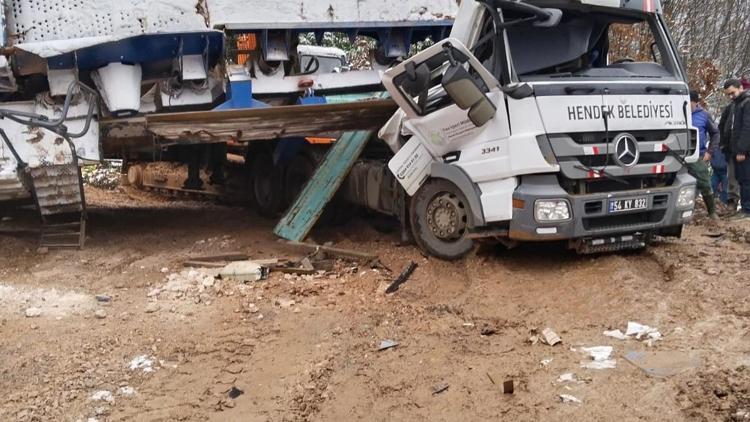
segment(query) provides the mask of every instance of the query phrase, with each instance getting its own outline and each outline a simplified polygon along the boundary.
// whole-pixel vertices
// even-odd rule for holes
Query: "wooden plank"
[[[329,255],[341,258],[351,258],[372,261],[378,259],[378,256],[373,254],[346,249],[318,245],[310,243],[290,242],[289,245],[299,249],[305,250],[307,252],[311,253],[321,251]]]
[[[378,130],[393,114],[397,108],[394,102],[389,99],[336,104],[284,106],[237,110],[225,110],[148,115],[146,118],[147,130],[168,141],[181,142],[219,142],[231,138],[241,141],[265,140],[293,136],[311,136],[323,133],[337,133],[356,130]]]
[[[228,261],[237,261],[239,260],[206,261],[194,260],[184,261],[183,265],[184,267],[203,268],[223,268],[227,265]],[[262,267],[274,269],[279,263],[279,259],[273,259],[266,259],[250,260],[250,261]],[[244,259],[240,259],[239,261],[244,261]]]
[[[321,215],[325,207],[337,191],[349,173],[352,167],[361,154],[371,136],[373,135],[373,131],[345,132],[328,152],[324,160],[290,209],[274,229],[276,235],[291,241],[298,242],[304,240]]]
[[[231,252],[227,253],[213,255],[201,256],[194,256],[189,258],[190,261],[202,261],[206,262],[217,261],[240,261],[249,259],[249,255],[239,252]]]
[[[183,263],[183,267],[190,268],[223,268],[227,265],[226,262],[219,262],[197,261],[186,261]]]

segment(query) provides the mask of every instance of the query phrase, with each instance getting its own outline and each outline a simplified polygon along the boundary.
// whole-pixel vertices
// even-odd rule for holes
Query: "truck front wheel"
[[[413,237],[420,248],[431,255],[446,260],[457,260],[463,257],[473,249],[474,243],[469,237],[469,231],[471,215],[467,199],[459,189],[449,181],[441,179],[431,179],[424,184],[411,200],[410,211],[410,220]]]

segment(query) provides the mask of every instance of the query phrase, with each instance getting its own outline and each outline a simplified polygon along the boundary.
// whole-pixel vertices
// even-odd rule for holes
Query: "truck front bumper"
[[[522,241],[544,241],[590,239],[595,239],[595,244],[602,242],[621,242],[634,241],[630,236],[640,234],[651,235],[663,232],[679,232],[679,228],[693,219],[693,207],[677,208],[677,199],[681,189],[696,185],[696,180],[685,172],[677,175],[675,182],[669,187],[608,193],[577,195],[571,195],[561,188],[556,175],[525,176],[514,194],[514,211],[509,233],[510,239]],[[555,222],[538,222],[535,213],[535,204],[541,200],[557,200],[566,201],[570,207],[570,220]],[[614,212],[610,211],[610,200],[627,199],[647,199],[647,209]]]

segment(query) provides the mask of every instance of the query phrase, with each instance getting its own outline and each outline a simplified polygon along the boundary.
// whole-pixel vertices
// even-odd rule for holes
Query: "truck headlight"
[[[696,186],[689,186],[687,187],[683,187],[679,192],[676,204],[678,208],[693,208],[695,204],[696,194]]]
[[[535,217],[538,222],[556,222],[570,220],[571,218],[571,212],[569,203],[565,200],[537,200],[535,203]]]

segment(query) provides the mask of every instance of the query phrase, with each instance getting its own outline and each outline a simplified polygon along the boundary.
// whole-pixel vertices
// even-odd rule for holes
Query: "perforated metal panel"
[[[438,20],[455,17],[458,10],[458,0],[288,0],[280,1],[258,0],[207,0],[212,25],[239,24],[251,23],[256,24],[293,24],[326,23],[331,24],[353,22],[362,23],[363,28],[375,22],[393,22],[427,20]]]
[[[197,6],[204,4],[204,0],[156,0],[152,1],[136,0],[5,0],[9,7],[8,14],[8,25],[13,43],[22,43],[64,40],[98,36],[125,35],[173,31],[199,30],[206,28],[206,19],[200,12],[206,8]]]

